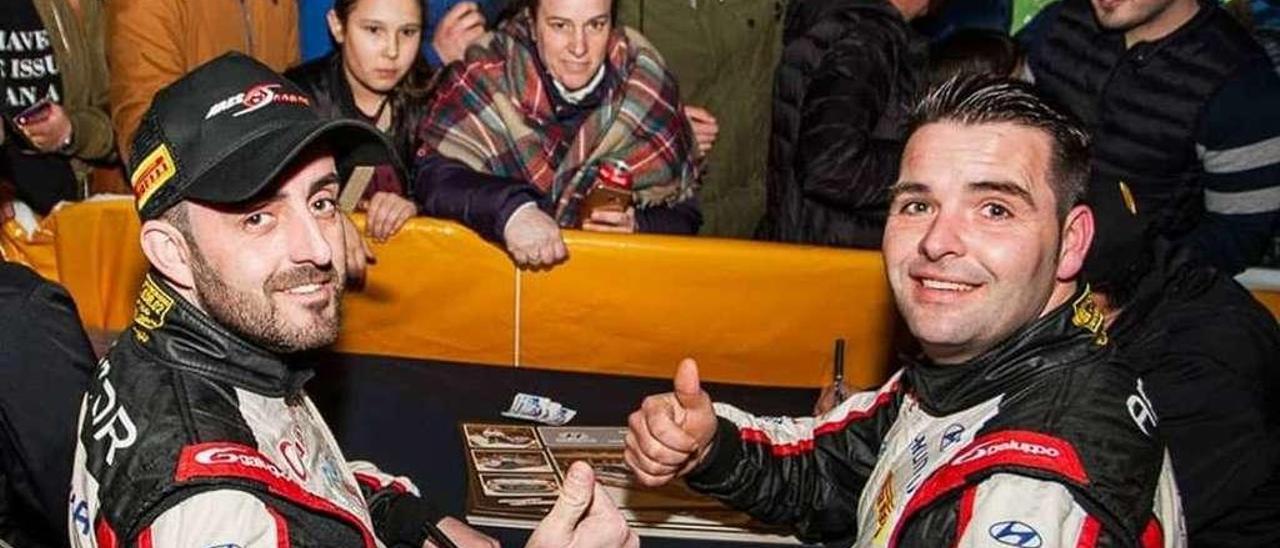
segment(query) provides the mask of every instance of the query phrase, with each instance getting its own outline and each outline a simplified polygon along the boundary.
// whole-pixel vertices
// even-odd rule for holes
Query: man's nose
[[[291,260],[296,263],[310,263],[320,267],[328,266],[332,262],[333,256],[333,251],[319,220],[312,215],[304,214],[300,219],[292,223],[288,235],[288,246]]]
[[[920,242],[920,253],[932,261],[940,260],[949,255],[963,255],[965,251],[963,235],[965,228],[965,221],[961,216],[952,214],[940,213],[933,220]]]

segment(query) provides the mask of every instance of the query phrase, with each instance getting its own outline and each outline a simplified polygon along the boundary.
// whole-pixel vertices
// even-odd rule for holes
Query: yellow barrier
[[[33,234],[29,234],[13,219],[0,223],[0,260],[24,265],[34,270],[46,278],[57,279],[57,267],[54,246],[54,235],[47,222],[41,223]]]
[[[878,253],[724,240],[566,232],[570,260],[545,272],[516,270],[504,252],[455,223],[423,218],[412,220],[389,244],[373,244],[377,260],[362,291],[349,291],[344,301],[344,329],[337,349],[345,352],[549,369],[668,377],[681,357],[694,356],[707,380],[777,386],[818,386],[830,379],[832,340],[846,338],[848,380],[863,387],[880,383],[886,372],[893,325],[892,305]],[[85,327],[92,331],[119,331],[131,318],[134,295],[146,265],[137,246],[138,221],[128,200],[68,205],[53,215],[59,278],[76,299]],[[1280,292],[1254,292],[1261,301],[1280,317]]]
[[[552,369],[669,377],[681,356],[696,356],[706,380],[781,386],[818,386],[830,378],[832,340],[846,338],[848,379],[855,384],[872,385],[883,379],[892,335],[892,306],[878,253],[707,239],[566,232],[571,259],[549,271],[517,271],[503,252],[457,224],[431,219],[414,219],[389,243],[373,247],[378,263],[371,267],[366,287],[344,299],[344,330],[337,349],[346,352]],[[76,299],[86,327],[92,330],[120,330],[129,322],[137,286],[145,266],[137,245],[138,223],[128,201],[74,204],[55,213],[60,279]]]
[[[1271,311],[1274,316],[1280,319],[1280,292],[1254,290],[1253,293],[1256,298],[1267,308]]]

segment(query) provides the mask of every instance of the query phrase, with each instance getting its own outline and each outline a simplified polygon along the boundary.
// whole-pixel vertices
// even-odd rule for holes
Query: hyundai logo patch
[[[1003,544],[1020,548],[1040,548],[1043,544],[1042,538],[1034,528],[1020,521],[1005,521],[996,523],[989,528],[989,533],[993,539]]]
[[[940,442],[940,451],[944,451],[953,444],[961,441],[965,428],[961,423],[953,423],[945,429]]]

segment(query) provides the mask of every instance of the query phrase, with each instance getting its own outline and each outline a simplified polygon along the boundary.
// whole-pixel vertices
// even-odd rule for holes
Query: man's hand
[[[591,212],[591,216],[583,222],[582,229],[589,231],[624,233],[633,233],[637,231],[637,226],[634,208],[628,208],[624,211],[619,211],[615,209],[596,209]]]
[[[674,381],[674,392],[646,397],[639,409],[631,414],[628,421],[629,430],[626,436],[625,460],[643,485],[654,487],[663,485],[691,470],[705,457],[716,430],[717,420],[709,395],[701,389],[696,362],[686,357],[679,366]]]
[[[822,415],[839,405],[847,395],[853,393],[853,389],[846,383],[842,384],[841,388],[837,391],[837,384],[831,383],[823,387],[818,399],[815,403],[813,412],[814,416]]]
[[[73,130],[71,122],[61,105],[53,103],[48,106],[47,114],[38,120],[24,120],[20,118],[16,122],[21,130],[34,147],[41,152],[49,153],[58,151],[70,140]]]
[[[432,40],[432,46],[445,65],[462,60],[468,46],[485,34],[485,17],[475,2],[462,2],[453,6],[441,19],[435,28]]]
[[[506,247],[517,265],[535,267],[552,265],[561,261],[567,256],[567,249],[563,241],[560,229],[553,219],[534,205],[526,205],[517,209],[508,221],[503,234]]]
[[[348,287],[362,287],[364,283],[368,264],[376,260],[369,246],[359,232],[353,221],[346,215],[342,213],[342,219],[344,230],[344,245],[345,251],[346,281]]]
[[[376,192],[370,200],[366,209],[367,213],[366,234],[380,243],[384,242],[400,230],[404,224],[418,212],[417,205],[412,201],[392,192]]]
[[[716,118],[708,111],[700,107],[685,105],[684,113],[692,128],[697,146],[697,152],[698,158],[705,157],[713,147],[718,136],[719,128]]]
[[[622,515],[602,487],[595,482],[593,469],[586,462],[578,461],[572,464],[567,472],[560,496],[548,514],[537,527],[526,544],[526,548],[636,548],[640,545],[637,535],[630,529]]]
[[[445,517],[436,524],[438,529],[448,537],[458,548],[501,548],[501,544],[495,539],[471,527],[467,524],[453,517]],[[429,540],[424,544],[424,548],[438,548],[437,544]]]

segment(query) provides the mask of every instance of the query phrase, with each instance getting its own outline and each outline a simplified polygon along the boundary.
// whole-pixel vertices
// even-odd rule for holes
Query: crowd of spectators
[[[546,268],[567,258],[562,230],[716,236],[879,250],[907,139],[910,108],[925,91],[961,75],[977,73],[1023,80],[1076,119],[1091,136],[1088,193],[1098,230],[1081,275],[1096,289],[1116,339],[1162,415],[1193,541],[1238,545],[1279,532],[1263,526],[1280,508],[1278,409],[1258,388],[1276,385],[1277,326],[1230,277],[1252,266],[1280,261],[1280,7],[1270,0],[1234,0],[1224,7],[1211,0],[1059,0],[1010,33],[1018,11],[1010,1],[868,0],[744,0],[740,2],[606,0],[11,0],[0,15],[0,223],[24,209],[46,216],[61,202],[82,200],[97,192],[146,191],[122,175],[139,127],[156,91],[229,50],[246,53],[294,82],[324,117],[363,120],[384,133],[394,146],[395,161],[353,173],[349,207],[367,213],[366,236],[386,242],[416,215],[454,220],[503,249],[521,266]],[[37,303],[64,315],[75,308],[64,295],[6,270],[18,282],[9,300]],[[41,485],[27,484],[0,499],[40,510],[51,498]],[[279,89],[266,85],[227,99],[245,110]],[[85,346],[74,332],[58,348]],[[10,526],[0,505],[0,539]],[[232,106],[211,104],[208,118]]]
[[[885,218],[886,190],[896,176],[905,110],[924,89],[958,73],[978,71],[1028,79],[1086,123],[1095,136],[1094,185],[1123,184],[1147,231],[1195,249],[1199,258],[1231,274],[1273,257],[1279,203],[1272,141],[1280,131],[1275,71],[1277,8],[1266,0],[1236,0],[1223,8],[1202,1],[1172,0],[1104,10],[1082,0],[1047,2],[887,0],[713,2],[667,3],[626,0],[610,2],[607,25],[595,43],[585,28],[557,28],[556,33],[585,33],[554,52],[528,0],[321,0],[218,2],[142,0],[22,0],[4,16],[3,78],[7,142],[0,171],[0,201],[45,215],[60,201],[81,200],[96,191],[126,191],[121,171],[142,112],[157,89],[226,50],[245,51],[303,86],[326,115],[363,119],[384,130],[396,145],[402,164],[366,172],[355,205],[369,213],[368,236],[383,242],[416,214],[456,219],[530,266],[562,259],[558,228],[704,235],[878,249]],[[622,166],[634,186],[628,207],[615,204],[581,220],[579,206],[605,165]],[[591,149],[609,132],[631,129],[642,146],[624,153]],[[590,69],[583,89],[573,89],[563,63],[547,55],[567,56]],[[659,164],[630,165],[646,148],[661,152]],[[640,84],[660,85],[658,97],[646,101],[634,92]],[[500,136],[482,151],[458,145]],[[1157,82],[1191,78],[1195,86],[1160,86]],[[490,126],[455,124],[470,115]],[[494,93],[517,109],[495,105]]]

